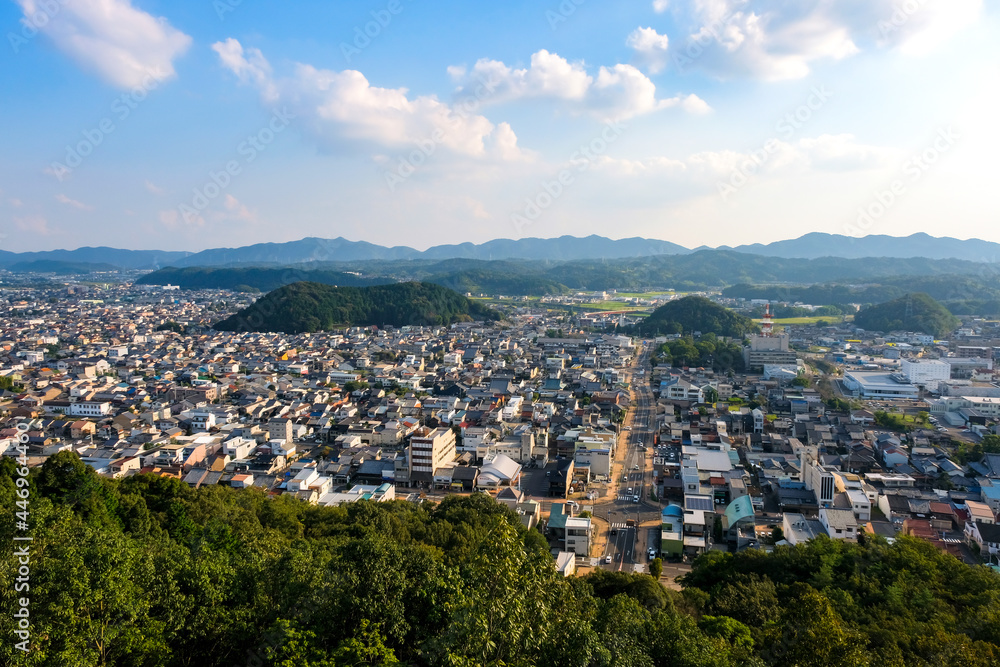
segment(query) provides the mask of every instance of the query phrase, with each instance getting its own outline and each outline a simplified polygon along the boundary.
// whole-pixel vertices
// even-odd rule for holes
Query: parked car
[[[604,561],[607,565],[608,564],[612,562],[612,556],[609,554],[605,556]]]

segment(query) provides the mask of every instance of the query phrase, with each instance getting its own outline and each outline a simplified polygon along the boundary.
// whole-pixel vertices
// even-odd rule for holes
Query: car
[[[639,470],[640,468],[641,467],[637,464],[633,466],[633,470]]]
[[[606,564],[610,564],[612,561],[612,556],[609,554],[605,556],[604,561]]]
[[[612,529],[610,533],[613,536],[617,535],[617,529]]]
[[[631,495],[634,493],[632,488],[630,486],[627,490],[627,494],[630,495]]]
[[[633,503],[639,503],[640,498],[638,495],[634,495],[633,498]]]

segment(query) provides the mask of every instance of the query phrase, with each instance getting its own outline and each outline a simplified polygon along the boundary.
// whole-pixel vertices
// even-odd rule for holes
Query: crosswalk
[[[629,502],[634,502],[634,494],[618,494],[617,498],[619,502],[620,501]]]
[[[610,527],[613,529],[623,529],[629,527],[625,522],[614,522],[616,523],[611,523]]]

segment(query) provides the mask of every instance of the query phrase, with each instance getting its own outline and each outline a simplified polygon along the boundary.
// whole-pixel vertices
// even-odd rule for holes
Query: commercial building
[[[435,471],[444,464],[453,461],[456,457],[456,440],[454,432],[449,429],[437,428],[432,430],[425,427],[414,432],[411,438],[408,452],[409,478],[411,482],[428,483],[432,481]]]
[[[936,390],[938,383],[949,379],[951,374],[951,367],[949,363],[939,360],[915,359],[902,359],[901,364],[901,374],[906,377],[908,382],[915,385],[925,385],[932,390]]]
[[[744,360],[749,371],[762,371],[765,366],[775,366],[796,368],[798,364],[798,356],[796,352],[789,349],[789,336],[785,334],[770,336],[750,336],[748,345],[744,347]]]
[[[907,381],[906,377],[901,374],[893,374],[881,372],[851,371],[845,373],[843,382],[847,389],[858,397],[874,399],[916,399],[918,395],[918,388]]]

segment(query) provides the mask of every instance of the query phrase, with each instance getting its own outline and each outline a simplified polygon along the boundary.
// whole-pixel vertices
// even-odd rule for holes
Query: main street
[[[647,543],[646,532],[639,529],[642,523],[658,519],[660,507],[649,500],[653,489],[653,472],[647,463],[646,446],[652,446],[656,426],[652,393],[649,386],[650,360],[653,348],[651,344],[640,342],[640,349],[628,376],[632,402],[622,426],[612,468],[612,477],[608,495],[595,504],[593,514],[604,522],[602,528],[605,532],[604,549],[600,556],[601,566],[607,569],[629,571],[647,562],[645,547]]]

